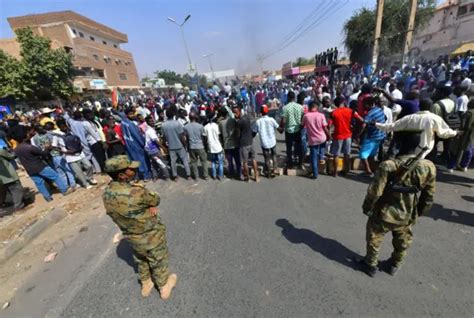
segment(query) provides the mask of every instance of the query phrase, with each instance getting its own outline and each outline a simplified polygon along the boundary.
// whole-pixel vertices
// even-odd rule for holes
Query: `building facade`
[[[422,56],[427,59],[431,59],[450,53],[463,44],[474,41],[474,0],[447,0],[436,8],[433,16],[425,28],[415,34],[412,46],[412,55],[417,56]]]
[[[62,47],[73,54],[73,63],[75,67],[74,87],[78,90],[94,90],[111,89],[115,87],[123,89],[139,88],[139,79],[135,64],[131,53],[121,49],[120,45],[128,42],[127,35],[87,18],[72,11],[62,11],[42,14],[38,14],[7,18],[12,30],[26,27],[30,27],[35,34],[49,38],[53,48]],[[0,48],[15,57],[19,58],[19,44],[13,39],[0,40]]]

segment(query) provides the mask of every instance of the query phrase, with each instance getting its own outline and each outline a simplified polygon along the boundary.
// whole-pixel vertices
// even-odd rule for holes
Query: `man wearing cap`
[[[177,275],[168,273],[168,252],[165,233],[166,229],[158,214],[158,207],[160,200],[158,193],[149,191],[142,184],[131,183],[135,176],[140,163],[136,161],[130,161],[126,155],[119,155],[107,160],[105,164],[105,170],[112,179],[102,195],[106,212],[121,230],[124,236],[130,243],[134,252],[133,257],[138,267],[138,273],[142,286],[141,293],[143,297],[148,297],[156,283],[159,289],[161,298],[165,300],[169,298],[177,280]]]
[[[57,128],[53,119],[50,117],[51,115],[55,110],[48,107],[46,107],[41,109],[40,121],[39,122],[41,126],[43,126],[48,122],[52,122],[54,125],[54,129],[58,129]]]
[[[265,161],[265,170],[269,179],[272,175],[272,171],[276,174],[277,167],[276,154],[276,140],[275,131],[279,126],[275,119],[267,115],[269,111],[267,105],[262,105],[261,111],[262,117],[256,121],[257,132],[259,135]]]

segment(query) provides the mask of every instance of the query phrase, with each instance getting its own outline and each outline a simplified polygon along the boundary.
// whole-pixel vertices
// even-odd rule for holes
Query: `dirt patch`
[[[35,202],[26,208],[13,214],[7,215],[0,218],[0,242],[4,245],[10,241],[18,237],[29,227],[56,207],[63,207],[69,214],[82,213],[92,208],[88,206],[90,202],[94,202],[93,206],[95,210],[102,205],[94,201],[98,198],[100,199],[104,186],[108,183],[109,178],[105,176],[97,176],[98,185],[90,189],[79,188],[74,192],[66,196],[59,194],[53,194],[53,201],[47,203],[40,194],[35,193]],[[22,175],[20,178],[23,186],[31,189],[35,189],[33,182],[29,177]]]

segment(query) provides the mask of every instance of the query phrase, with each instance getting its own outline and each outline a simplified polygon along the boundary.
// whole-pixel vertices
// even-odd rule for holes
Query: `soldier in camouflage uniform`
[[[431,161],[422,159],[415,162],[397,184],[402,185],[394,189],[390,186],[401,166],[411,158],[415,158],[414,154],[419,143],[420,134],[415,132],[403,132],[400,137],[402,146],[396,159],[384,161],[380,164],[373,181],[370,185],[362,207],[364,214],[369,216],[366,229],[367,252],[365,258],[360,261],[361,269],[371,277],[375,276],[379,252],[384,236],[387,232],[392,232],[393,238],[392,242],[394,250],[388,262],[389,266],[388,273],[394,275],[402,264],[408,249],[412,242],[412,227],[419,216],[428,212],[432,207],[435,188],[436,168]],[[409,194],[405,189],[413,189]]]
[[[161,298],[166,300],[170,297],[172,288],[176,285],[177,278],[176,274],[169,274],[168,267],[168,253],[164,225],[157,214],[160,201],[159,195],[146,189],[143,185],[131,182],[135,177],[139,162],[130,160],[124,155],[120,155],[107,160],[105,164],[105,170],[111,176],[112,181],[104,191],[103,198],[106,212],[118,226],[126,239],[130,242],[134,253],[133,257],[138,266],[138,273],[142,286],[142,297],[148,297],[156,283],[159,288]]]

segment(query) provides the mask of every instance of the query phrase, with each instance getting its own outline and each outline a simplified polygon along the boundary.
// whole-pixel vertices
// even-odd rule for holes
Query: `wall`
[[[15,40],[17,39],[0,39],[0,48],[1,50],[15,58],[20,59],[20,44]]]
[[[433,58],[442,54],[448,54],[463,43],[474,41],[474,0],[466,0],[461,2],[462,6],[467,6],[467,13],[463,15],[457,15],[460,8],[456,1],[454,5],[445,5],[435,11],[434,15],[426,27],[415,35],[412,47],[415,55],[418,53],[426,58]]]

